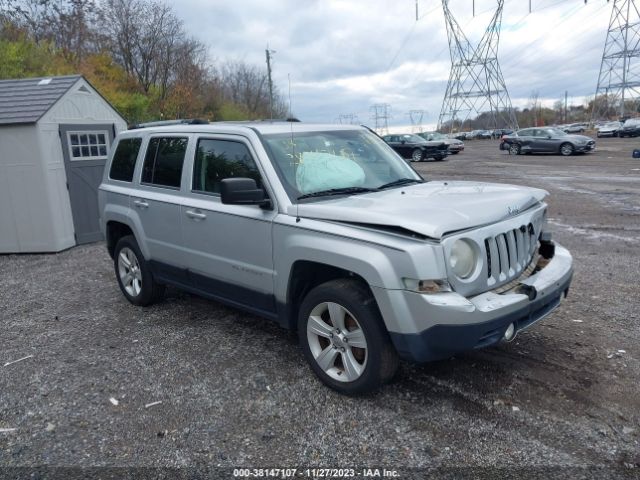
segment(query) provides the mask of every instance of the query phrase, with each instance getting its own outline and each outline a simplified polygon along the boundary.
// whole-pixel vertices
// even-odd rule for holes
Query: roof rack
[[[129,130],[145,128],[164,126],[179,125],[198,125],[209,124],[209,121],[202,119],[196,119],[184,119],[168,120],[148,122],[141,123],[137,124],[133,124],[129,126]]]

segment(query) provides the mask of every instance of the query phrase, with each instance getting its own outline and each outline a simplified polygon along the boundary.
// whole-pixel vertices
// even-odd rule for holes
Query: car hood
[[[549,193],[540,189],[510,185],[459,181],[453,182],[440,182],[433,181],[424,183],[370,193],[323,200],[291,206],[288,213],[299,217],[385,227],[397,227],[438,240],[448,233],[498,222],[525,210],[543,200]]]

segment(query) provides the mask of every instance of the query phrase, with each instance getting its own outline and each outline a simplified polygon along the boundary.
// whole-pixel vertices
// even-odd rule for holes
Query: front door
[[[114,125],[109,124],[101,125],[60,125],[60,134],[65,168],[75,234],[77,245],[96,241],[103,239],[99,226],[98,188],[102,180],[104,167],[114,135]]]
[[[246,177],[255,179],[258,186],[264,186],[250,146],[240,138],[204,136],[197,140],[191,180],[191,193],[183,199],[181,210],[181,221],[187,264],[193,285],[202,292],[252,309],[266,316],[274,315],[276,308],[274,297],[274,273],[272,251],[272,221],[276,214],[275,210],[265,210],[256,205],[224,205],[220,199],[220,180],[230,177]]]

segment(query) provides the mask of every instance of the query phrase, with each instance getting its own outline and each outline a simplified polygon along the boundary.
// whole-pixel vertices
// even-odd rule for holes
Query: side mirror
[[[401,142],[400,143],[404,145],[406,142],[405,140],[401,140]]]
[[[552,135],[547,135],[547,139],[552,139]]]
[[[266,198],[264,190],[258,188],[254,179],[238,177],[236,178],[228,178],[221,180],[220,189],[222,204],[247,205],[259,205],[264,208],[270,208],[271,204],[270,200]]]

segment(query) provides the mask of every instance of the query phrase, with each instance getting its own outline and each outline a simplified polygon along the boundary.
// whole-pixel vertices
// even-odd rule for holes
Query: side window
[[[141,138],[126,138],[119,141],[115,151],[110,170],[109,177],[114,180],[118,180],[128,182],[132,182],[136,161],[141,144]]]
[[[206,139],[199,139],[194,160],[192,191],[219,194],[220,192],[220,181],[225,178],[236,177],[254,178],[259,188],[263,187],[259,171],[247,147],[243,143],[234,141]]]
[[[188,139],[180,137],[154,137],[150,139],[143,166],[141,182],[149,184],[174,188],[179,188],[181,179],[183,165]]]

